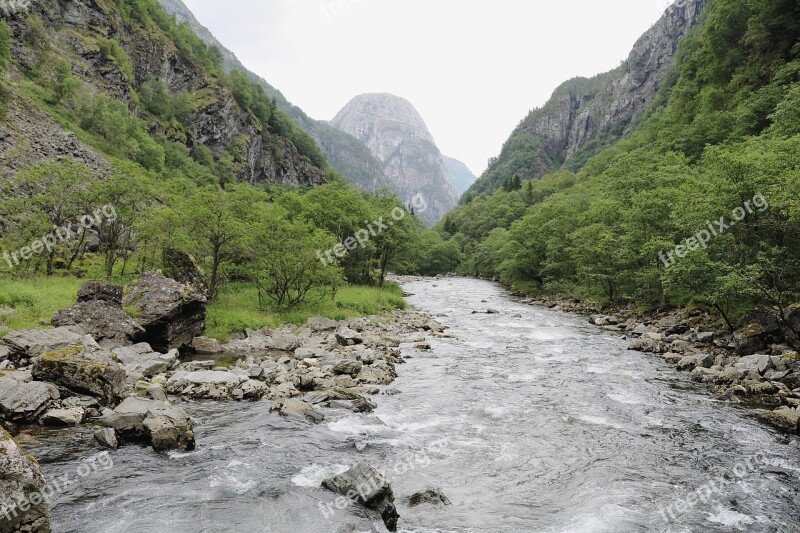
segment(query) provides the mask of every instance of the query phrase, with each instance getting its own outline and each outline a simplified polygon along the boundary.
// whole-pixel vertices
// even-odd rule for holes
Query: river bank
[[[682,372],[690,372],[693,381],[704,384],[715,397],[755,408],[763,421],[791,434],[800,436],[800,354],[785,343],[780,319],[777,314],[762,310],[756,310],[747,315],[735,332],[720,326],[718,318],[703,310],[672,309],[644,311],[616,306],[607,307],[567,297],[536,297],[515,293],[514,298],[521,303],[540,306],[584,317],[594,326],[630,341],[628,349],[659,357]],[[786,321],[800,323],[800,308],[792,308]]]

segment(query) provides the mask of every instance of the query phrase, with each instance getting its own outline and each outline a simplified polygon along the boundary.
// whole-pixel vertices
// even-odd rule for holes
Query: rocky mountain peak
[[[365,144],[376,158],[383,163],[385,172],[402,199],[409,200],[416,195],[422,195],[428,205],[427,209],[418,215],[427,223],[433,224],[457,204],[458,194],[447,170],[441,153],[420,114],[408,100],[386,93],[360,95],[351,100],[336,116],[331,123],[335,127],[353,136]]]

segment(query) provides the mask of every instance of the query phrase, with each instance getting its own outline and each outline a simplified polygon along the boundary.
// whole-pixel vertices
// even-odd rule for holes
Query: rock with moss
[[[25,455],[20,448],[7,432],[0,430],[0,486],[0,533],[49,533],[51,529],[49,507],[46,485],[39,466],[33,458]]]
[[[783,407],[776,410],[763,413],[759,416],[762,420],[772,425],[790,433],[800,435],[800,410],[796,410],[787,407]]]
[[[31,329],[11,331],[1,341],[9,350],[8,358],[15,363],[22,363],[40,356],[45,353],[57,350],[65,349],[82,340],[84,336],[65,327],[60,327],[55,329],[45,330],[35,330]]]
[[[100,346],[109,349],[132,344],[144,337],[145,331],[134,319],[124,312],[120,306],[103,300],[92,300],[80,303],[72,307],[60,310],[54,315],[52,322],[54,326],[62,326],[91,335]]]
[[[88,335],[83,341],[64,349],[47,352],[35,360],[32,372],[34,379],[51,383],[75,393],[84,393],[98,398],[101,404],[113,407],[121,401],[126,389],[126,373],[114,357],[108,352],[102,349]]]
[[[140,444],[151,445],[155,451],[163,451],[175,449],[192,450],[195,446],[195,441],[191,419],[184,409],[167,404],[163,401],[131,397],[122,402],[113,412],[105,416],[101,421],[106,426],[113,429],[121,444]]]
[[[142,340],[148,343],[157,351],[166,352],[174,348],[179,348],[190,345],[194,338],[204,333],[206,320],[206,298],[202,291],[192,285],[184,284],[154,272],[144,274],[133,284],[126,288],[123,303],[126,309],[133,313],[136,321],[145,331]]]

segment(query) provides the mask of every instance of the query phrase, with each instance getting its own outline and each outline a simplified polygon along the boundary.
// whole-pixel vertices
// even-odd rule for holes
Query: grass
[[[335,301],[328,295],[316,299],[316,303],[306,303],[289,310],[270,309],[265,311],[259,308],[257,292],[254,286],[239,283],[232,286],[208,307],[207,336],[223,341],[228,340],[231,333],[249,328],[258,329],[263,327],[278,328],[288,324],[303,324],[309,317],[320,316],[336,320],[341,320],[368,315],[378,315],[392,310],[405,308],[407,305],[402,298],[402,290],[396,285],[387,283],[383,290],[374,287],[354,286],[343,287],[337,292]]]
[[[223,341],[229,340],[232,333],[246,329],[279,328],[288,324],[303,324],[309,317],[318,316],[339,320],[369,315],[378,315],[389,311],[406,307],[400,287],[388,283],[384,289],[359,286],[346,286],[339,289],[334,300],[328,294],[312,303],[306,303],[289,310],[270,309],[264,310],[259,308],[256,288],[245,283],[232,283],[224,293],[208,306],[207,327],[207,336]],[[75,305],[78,290],[87,279],[101,279],[96,265],[88,264],[83,266],[90,276],[83,278],[55,276],[19,279],[0,277],[0,308],[12,308],[14,312],[6,314],[0,309],[0,338],[10,330],[34,328],[45,328],[57,310]],[[127,279],[115,278],[110,282],[123,284]],[[135,315],[134,309],[125,308],[126,312]]]
[[[47,327],[39,323],[43,320],[49,322],[55,312],[62,308],[71,306],[75,303],[78,291],[84,280],[70,277],[42,277],[34,279],[16,279],[0,278],[0,307],[11,308],[15,312],[5,315],[0,311],[0,320],[9,330]],[[0,329],[0,337],[8,331]]]

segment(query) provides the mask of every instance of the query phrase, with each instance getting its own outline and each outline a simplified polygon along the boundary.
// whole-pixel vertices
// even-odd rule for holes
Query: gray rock
[[[291,398],[279,400],[273,402],[270,408],[270,412],[276,412],[282,416],[291,418],[302,419],[312,423],[321,423],[324,419],[324,415],[315,410],[311,405],[302,400]]]
[[[58,389],[51,384],[40,382],[22,382],[5,376],[0,378],[0,413],[2,413],[3,419],[13,423],[29,423],[34,421],[49,408],[53,401],[59,399],[60,395]]]
[[[267,393],[268,389],[265,383],[250,379],[245,375],[238,375],[231,372],[211,370],[203,370],[192,372],[177,372],[166,382],[165,387],[166,392],[194,399],[214,399],[219,400],[242,399],[259,399]],[[234,394],[238,389],[243,392]]]
[[[0,431],[0,488],[0,508],[7,513],[0,515],[0,532],[7,533],[17,532],[24,533],[49,533],[51,529],[47,487],[38,464],[26,455],[5,431]]]
[[[102,445],[108,448],[116,450],[119,446],[117,437],[116,436],[116,431],[112,428],[102,428],[94,431],[94,438]]]
[[[274,332],[271,337],[271,346],[273,350],[288,352],[292,352],[300,346],[301,342],[296,336],[277,332]]]
[[[110,414],[104,417],[101,421],[106,426],[114,429],[119,440],[123,443],[141,443],[151,445],[157,451],[176,449],[191,450],[195,448],[195,442],[192,424],[189,416],[183,409],[168,405],[161,401],[130,397],[124,401]]]
[[[633,329],[632,333],[638,335],[643,335],[648,332],[647,331],[647,326],[644,324],[639,324]]]
[[[151,385],[147,390],[148,396],[153,399],[159,401],[166,402],[168,399],[164,389],[161,385]]]
[[[308,318],[307,325],[313,332],[319,332],[332,331],[336,329],[339,324],[335,321],[327,318],[319,317]]]
[[[678,362],[677,367],[679,370],[690,371],[698,367],[707,368],[714,366],[715,358],[712,354],[699,354],[685,357]]]
[[[140,326],[118,306],[102,300],[92,300],[76,304],[72,307],[60,310],[53,316],[52,324],[57,327],[66,327],[89,334],[102,346],[106,348],[114,348],[120,346],[125,346],[136,342],[144,336],[144,329]]]
[[[78,407],[66,409],[52,409],[48,411],[41,417],[40,422],[45,425],[50,426],[65,427],[76,426],[81,423],[85,414],[83,409]]]
[[[84,336],[64,327],[47,330],[18,330],[10,332],[2,339],[2,343],[10,350],[9,359],[15,362],[25,359],[32,359],[51,351],[63,349],[82,341]]]
[[[656,353],[661,354],[669,352],[669,345],[661,341],[646,337],[638,339],[635,339],[629,343],[628,350],[634,350],[649,353]]]
[[[98,398],[103,405],[114,407],[122,398],[126,388],[126,373],[111,354],[90,343],[88,338],[82,342],[62,350],[56,350],[45,354],[35,360],[32,371],[33,379],[52,383],[79,393],[87,393]]]
[[[444,494],[440,489],[437,488],[433,489],[428,489],[413,494],[409,499],[409,507],[415,507],[424,504],[434,505],[438,506],[443,505],[452,505],[452,503]]]
[[[763,420],[773,425],[790,433],[800,435],[800,411],[785,407],[773,411],[764,413],[759,417]]]
[[[712,332],[699,332],[696,337],[697,341],[701,343],[710,344],[714,341],[716,337],[716,333]]]
[[[191,347],[196,354],[203,356],[214,356],[222,354],[223,350],[218,341],[215,339],[204,337],[196,337],[192,340]]]
[[[394,502],[394,495],[389,482],[374,468],[366,462],[361,462],[342,474],[323,481],[322,486],[327,489],[344,496],[379,514],[390,531],[396,531],[399,517]]]
[[[345,327],[341,327],[336,331],[335,336],[338,344],[342,346],[350,346],[364,343],[361,335],[349,328]]]
[[[194,338],[201,335],[205,329],[206,313],[206,297],[200,290],[190,285],[186,285],[156,273],[144,273],[138,281],[127,288],[124,304],[137,309],[136,321],[146,330],[143,339],[155,349],[161,351],[166,351],[173,348],[180,348],[191,343]]]
[[[123,287],[118,285],[105,284],[95,281],[87,281],[79,290],[77,298],[78,302],[104,301],[117,307],[122,307]]]
[[[358,375],[361,371],[364,365],[358,361],[345,360],[338,363],[333,367],[333,372],[338,375],[348,375],[354,377]]]

